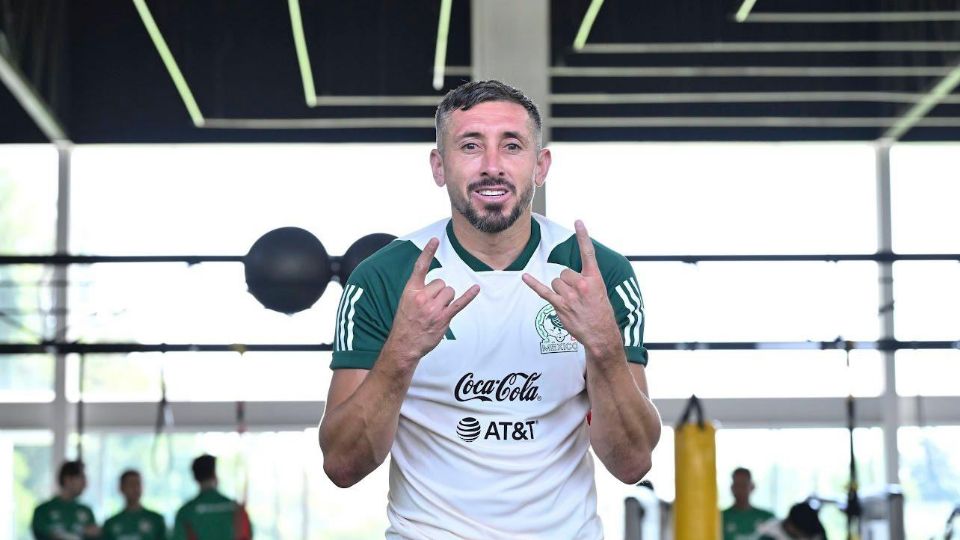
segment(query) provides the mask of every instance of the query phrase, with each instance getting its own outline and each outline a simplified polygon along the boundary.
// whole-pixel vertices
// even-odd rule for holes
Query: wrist
[[[392,367],[401,372],[401,375],[405,375],[410,372],[414,371],[423,355],[407,346],[397,342],[403,340],[395,340],[391,335],[384,344],[381,355],[388,359]]]

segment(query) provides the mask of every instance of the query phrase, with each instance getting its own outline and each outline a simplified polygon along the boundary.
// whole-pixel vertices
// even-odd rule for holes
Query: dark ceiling
[[[551,0],[551,108],[554,140],[875,140],[885,133],[884,121],[900,117],[960,62],[959,0],[757,0],[751,17],[796,13],[937,13],[933,21],[821,23],[734,22],[733,17],[743,0],[605,0],[583,51],[575,53],[571,45],[591,0]],[[51,108],[75,143],[285,141],[429,141],[434,137],[431,128],[225,129],[195,127],[131,0],[0,0],[0,51],[14,62]],[[314,118],[431,118],[433,106],[306,106],[287,3],[281,0],[148,0],[148,5],[205,118],[305,119]],[[439,96],[431,84],[440,0],[353,0],[346,2],[299,0],[317,95]],[[604,52],[601,43],[741,43],[802,43],[814,42],[933,43],[931,51],[791,52],[736,52]],[[451,13],[445,90],[466,79],[470,62],[470,4],[456,0]],[[46,140],[5,87],[0,87],[0,142],[42,142]],[[955,91],[926,116],[949,127],[913,127],[903,140],[960,140],[960,94]],[[626,68],[632,70],[598,76],[584,68]],[[883,67],[904,68],[903,74],[877,73]],[[787,68],[774,77],[769,68]]]

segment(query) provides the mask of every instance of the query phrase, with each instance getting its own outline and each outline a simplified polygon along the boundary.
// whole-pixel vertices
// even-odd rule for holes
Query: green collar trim
[[[531,233],[527,243],[517,259],[507,267],[503,271],[518,271],[523,270],[535,252],[541,240],[541,233],[539,224],[535,219],[531,218]],[[461,259],[474,271],[478,272],[493,271],[491,267],[467,251],[455,236],[451,219],[446,226],[446,231],[451,244],[454,250]]]

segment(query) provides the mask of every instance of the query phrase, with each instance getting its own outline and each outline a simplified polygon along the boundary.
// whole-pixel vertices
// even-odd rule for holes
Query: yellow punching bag
[[[676,540],[718,540],[722,537],[716,477],[716,461],[715,428],[713,424],[704,420],[701,403],[696,396],[692,395],[675,430],[675,481],[676,495],[673,510],[673,523]],[[691,420],[691,415],[695,412],[698,417],[696,421]]]

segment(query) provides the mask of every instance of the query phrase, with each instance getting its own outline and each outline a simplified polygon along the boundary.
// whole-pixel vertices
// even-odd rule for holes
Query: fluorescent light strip
[[[735,20],[740,23],[745,22],[749,16],[751,11],[756,3],[756,0],[744,0],[735,16]]]
[[[190,90],[188,85],[167,45],[144,0],[132,0],[154,45],[170,75],[193,122],[196,127],[202,127],[204,123],[204,118]]]
[[[288,130],[311,129],[368,129],[391,128],[434,128],[434,118],[402,117],[400,118],[308,118],[278,119],[230,118],[208,118],[202,127],[212,129],[263,129]]]
[[[914,67],[902,66],[874,67],[846,66],[833,67],[815,66],[806,67],[774,66],[746,66],[712,67],[688,66],[682,67],[550,67],[550,76],[555,77],[606,77],[610,78],[625,77],[794,77],[798,78],[819,77],[944,77],[952,71],[950,67],[932,66],[918,66]]]
[[[316,96],[316,106],[433,106],[437,106],[441,100],[443,96],[396,96],[374,95],[367,96],[347,95],[340,95],[338,96]]]
[[[550,96],[550,103],[556,105],[621,104],[713,103],[758,103],[781,102],[867,102],[890,103],[915,103],[923,99],[926,94],[901,92],[813,91],[800,91],[798,92],[701,92],[679,93],[626,93],[554,94]],[[960,96],[947,96],[940,102],[960,104]]]
[[[808,13],[753,13],[748,20],[738,22],[761,23],[890,23],[913,22],[941,22],[960,21],[960,11],[895,11],[891,12]]]
[[[808,128],[861,128],[890,127],[902,119],[894,117],[875,118],[859,117],[592,117],[570,118],[552,116],[550,125],[555,128],[658,128],[681,127],[733,127]],[[938,117],[918,120],[919,124],[928,127],[960,127],[960,117]]]
[[[0,79],[24,110],[32,119],[43,134],[53,143],[66,143],[70,142],[64,130],[57,119],[39,94],[28,81],[21,71],[0,52]]]
[[[307,105],[312,107],[316,105],[316,92],[305,37],[300,9],[299,0],[288,0],[288,4],[294,41],[304,92],[305,100]]]
[[[441,5],[438,24],[437,39],[435,54],[433,80],[433,88],[438,91],[442,89],[444,85],[444,73],[449,29],[452,0],[442,0]]]
[[[940,81],[926,96],[907,111],[884,135],[881,139],[890,142],[898,140],[913,127],[919,124],[927,125],[929,120],[938,120],[934,118],[923,120],[925,116],[955,90],[960,84],[960,64],[958,64],[949,75]]]
[[[765,53],[818,52],[879,52],[902,51],[960,51],[960,42],[956,41],[846,41],[844,42],[688,42],[666,43],[600,43],[586,44],[580,52],[585,53],[616,54],[676,54],[699,53]]]
[[[586,43],[590,32],[597,16],[603,4],[603,0],[592,0],[590,6],[585,14],[575,38],[573,45],[574,50],[580,51]]]

